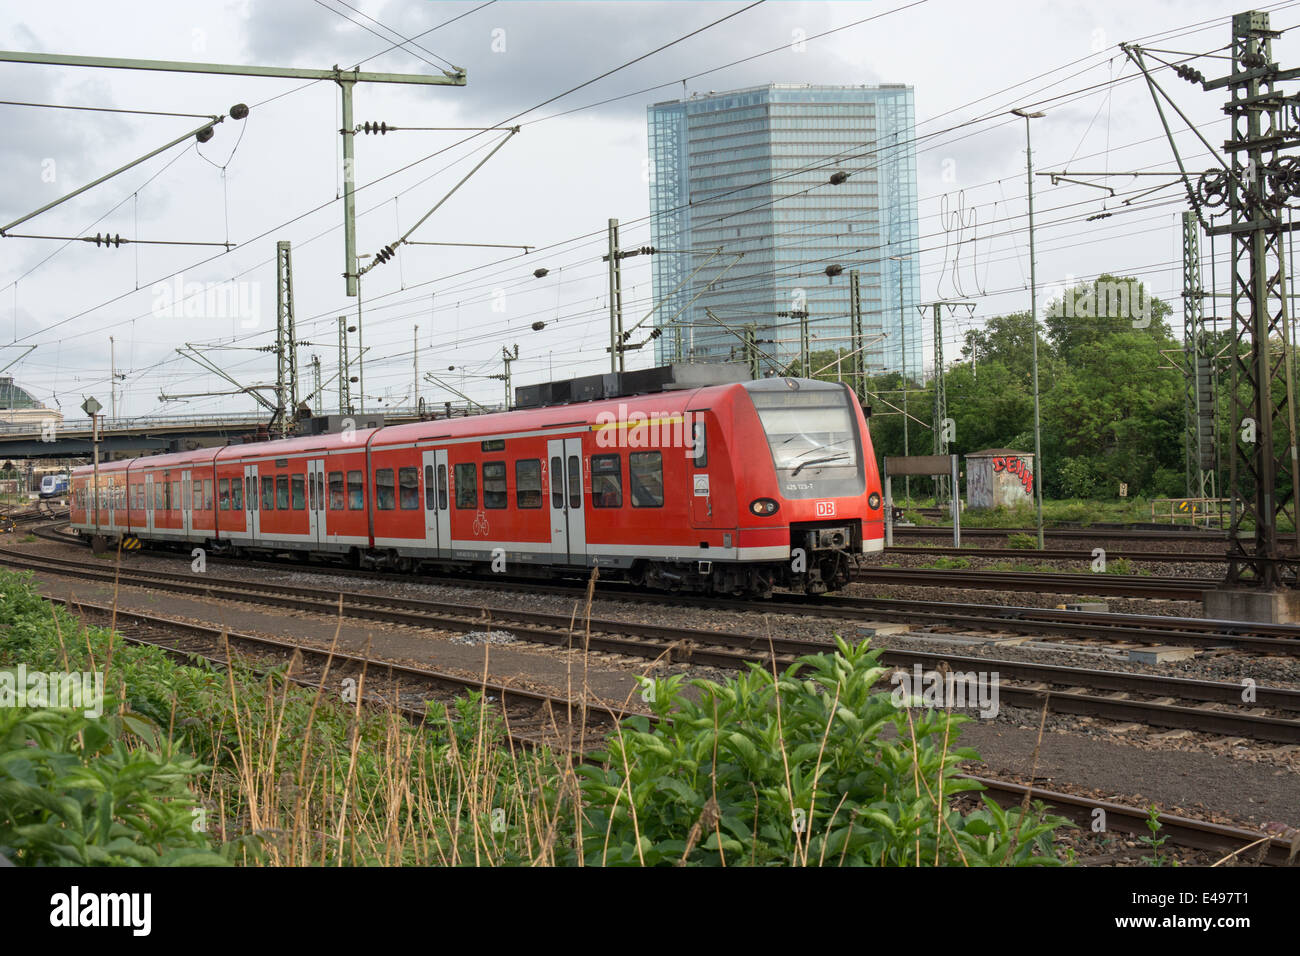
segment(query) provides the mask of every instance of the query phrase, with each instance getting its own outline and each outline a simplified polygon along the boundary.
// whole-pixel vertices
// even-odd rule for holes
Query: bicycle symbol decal
[[[485,513],[480,511],[476,515],[473,525],[473,533],[477,536],[482,536],[486,537],[489,533],[489,524],[488,519]]]

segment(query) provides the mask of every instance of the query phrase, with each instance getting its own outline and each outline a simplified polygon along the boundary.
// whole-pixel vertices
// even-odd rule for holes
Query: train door
[[[551,526],[551,553],[557,561],[573,564],[585,563],[586,551],[581,438],[548,440],[548,465]]]
[[[326,534],[326,500],[325,463],[324,459],[311,459],[307,461],[308,469],[307,475],[308,491],[309,535],[311,541],[318,545],[324,543]]]
[[[713,526],[709,456],[708,437],[705,420],[705,410],[689,410],[687,422],[690,422],[690,438],[695,456],[688,459],[688,471],[691,483],[690,493],[692,521],[692,525],[697,528],[707,528]]]
[[[258,471],[256,464],[244,465],[245,485],[245,493],[244,497],[246,514],[247,533],[251,541],[255,541],[260,535]]]
[[[191,535],[193,522],[192,505],[192,472],[186,469],[181,472],[181,498],[182,526],[183,534],[187,537]]]
[[[148,473],[145,477],[145,516],[147,532],[152,534],[155,529],[154,488],[154,476]]]
[[[424,452],[422,458],[422,470],[425,490],[424,503],[426,538],[426,547],[437,550],[440,557],[451,557],[451,542],[448,491],[448,451],[443,449]]]

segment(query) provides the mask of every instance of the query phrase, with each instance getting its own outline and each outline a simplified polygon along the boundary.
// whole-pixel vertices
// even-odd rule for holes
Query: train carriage
[[[149,543],[184,542],[218,550],[283,552],[344,558],[357,566],[412,570],[422,566],[527,574],[584,574],[592,567],[649,587],[767,595],[776,585],[818,593],[847,583],[854,556],[884,546],[880,483],[865,417],[852,391],[835,383],[783,378],[675,388],[671,369],[628,374],[628,382],[651,385],[623,395],[602,384],[606,397],[589,401],[538,401],[515,411],[196,451],[100,465],[100,483],[112,504],[93,515],[90,468],[75,472],[72,523],[83,535],[134,535]],[[552,386],[553,398],[576,392]]]

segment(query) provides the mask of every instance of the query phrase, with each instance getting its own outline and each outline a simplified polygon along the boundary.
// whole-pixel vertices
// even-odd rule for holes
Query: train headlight
[[[869,495],[867,503],[872,510],[880,509],[881,504],[881,499],[878,493],[873,492]]]
[[[750,506],[750,509],[753,514],[760,516],[769,516],[776,513],[779,508],[778,502],[769,498],[760,498],[753,501]]]

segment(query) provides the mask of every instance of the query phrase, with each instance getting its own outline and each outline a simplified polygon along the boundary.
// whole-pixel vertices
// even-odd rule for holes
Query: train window
[[[259,511],[259,503],[257,478],[251,476],[246,478],[247,486],[247,493],[246,498],[248,505],[250,511]]]
[[[692,424],[692,448],[695,452],[693,461],[696,468],[702,468],[707,467],[708,462],[706,428],[704,422],[698,421]]]
[[[439,509],[444,511],[448,509],[448,493],[447,468],[445,464],[439,464],[438,469],[437,483],[438,485],[438,505]]]
[[[165,496],[166,482],[158,482],[154,484],[154,510],[166,510]]]
[[[350,470],[347,474],[348,496],[348,510],[365,510],[363,473],[359,470]]]
[[[536,509],[541,508],[543,498],[541,476],[541,461],[537,459],[516,460],[516,496],[517,506],[521,509]]]
[[[231,510],[239,511],[243,509],[242,481],[239,478],[231,479],[231,497],[230,506]]]
[[[306,506],[305,481],[303,475],[296,474],[291,476],[290,482],[291,486],[292,508],[295,510],[304,510]]]
[[[167,506],[168,510],[182,510],[181,484],[180,480],[169,482],[169,496],[167,502]]]
[[[206,511],[213,511],[213,483],[212,479],[203,479],[203,509]]]
[[[436,494],[435,487],[434,470],[432,465],[424,465],[424,472],[425,500],[425,509],[431,511],[436,509]]]
[[[504,451],[505,447],[505,439],[481,440],[481,450],[484,452],[497,452]]]
[[[290,501],[289,480],[287,475],[278,475],[275,480],[275,494],[276,502],[275,506],[277,510],[288,510],[290,505]]]
[[[580,510],[582,506],[582,487],[581,464],[579,456],[570,455],[568,459],[568,480],[569,506],[571,510]]]
[[[275,510],[275,499],[274,478],[271,476],[263,476],[261,479],[261,510]]]
[[[230,510],[229,489],[229,479],[222,478],[218,480],[218,504],[219,510]]]
[[[615,508],[622,507],[621,458],[616,453],[608,455],[594,455],[591,459],[592,485],[592,506],[599,508]]]
[[[316,511],[318,506],[317,503],[318,498],[317,493],[317,475],[313,472],[308,475],[308,487],[309,507],[311,511]]]
[[[375,472],[375,506],[377,510],[393,510],[395,506],[393,479],[393,469],[380,469]]]
[[[455,491],[456,507],[460,509],[469,509],[476,510],[478,505],[476,466],[471,463],[454,465],[454,474],[456,487]]]
[[[190,479],[191,491],[192,511],[197,511],[202,510],[203,506],[202,485],[202,481]]]
[[[662,507],[664,502],[662,462],[662,452],[633,452],[629,454],[629,478],[631,501],[633,507]]]
[[[552,508],[557,509],[564,508],[564,486],[562,457],[553,456],[550,461],[550,476],[552,503]]]
[[[329,472],[328,481],[329,495],[328,506],[330,510],[340,511],[345,509],[345,498],[343,472],[339,471]]]
[[[419,482],[419,472],[417,467],[403,467],[398,470],[398,480],[399,506],[401,510],[418,510],[420,505]]]
[[[503,509],[507,507],[508,497],[506,475],[506,465],[504,461],[484,463],[482,467],[483,473],[483,489],[484,507],[491,509]]]

